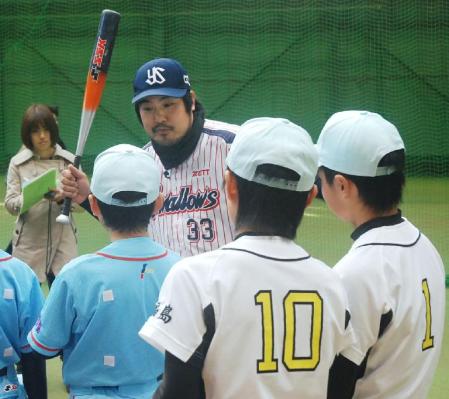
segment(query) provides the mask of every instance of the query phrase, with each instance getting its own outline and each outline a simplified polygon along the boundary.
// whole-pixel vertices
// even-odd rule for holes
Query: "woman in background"
[[[62,198],[56,191],[32,206],[27,212],[19,215],[23,200],[22,189],[26,183],[42,174],[52,167],[56,169],[58,178],[61,171],[74,161],[74,155],[64,149],[57,143],[60,141],[58,124],[54,114],[48,106],[43,104],[32,104],[25,112],[22,122],[21,134],[22,142],[26,148],[14,156],[10,161],[7,178],[7,186],[5,200],[5,207],[10,214],[18,216],[13,233],[13,255],[28,264],[36,273],[41,283],[47,280],[50,285],[64,264],[73,258],[77,256],[77,246],[76,231],[72,217],[70,224],[64,225],[56,222],[56,217],[61,213]]]

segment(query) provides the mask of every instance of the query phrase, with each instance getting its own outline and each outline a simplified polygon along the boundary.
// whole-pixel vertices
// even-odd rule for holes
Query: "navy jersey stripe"
[[[278,261],[287,262],[291,262],[302,261],[311,258],[311,256],[309,255],[299,258],[279,258],[271,257],[264,255],[251,251],[244,249],[228,247],[224,248],[220,248],[223,250],[231,250],[245,252],[265,259]]]
[[[389,243],[376,243],[378,242],[362,244],[356,247],[359,248],[367,246],[390,246],[407,247],[411,247],[415,245],[420,240],[421,236],[421,232],[419,232],[417,239],[413,242],[409,244]]]
[[[223,130],[215,130],[207,128],[204,128],[202,132],[210,136],[215,136],[223,138],[226,143],[230,144],[234,141],[235,135],[235,133],[229,131]]]

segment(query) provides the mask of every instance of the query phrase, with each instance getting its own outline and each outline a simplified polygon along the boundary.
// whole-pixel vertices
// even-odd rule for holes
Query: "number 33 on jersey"
[[[178,253],[183,257],[214,250],[231,241],[233,237],[233,230],[228,216],[224,185],[225,160],[237,130],[238,126],[210,120],[206,120],[198,143],[194,151],[186,160],[176,167],[165,171],[162,164],[151,146],[145,149],[153,154],[161,169],[161,191],[164,197],[164,205],[151,222],[149,232],[153,239],[158,242]]]

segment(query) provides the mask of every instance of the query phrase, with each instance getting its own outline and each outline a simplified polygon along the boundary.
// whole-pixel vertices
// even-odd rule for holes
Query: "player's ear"
[[[238,199],[238,188],[237,181],[235,177],[232,172],[227,169],[225,172],[224,178],[225,184],[225,189],[226,195],[228,200],[235,201]]]
[[[318,188],[317,185],[314,184],[307,197],[306,203],[306,207],[308,207],[312,202],[315,198],[318,192]]]
[[[162,194],[160,193],[154,202],[154,208],[152,214],[152,216],[157,214],[162,207],[164,202],[164,198]]]
[[[191,94],[192,106],[191,110],[192,112],[195,111],[196,107],[196,95],[195,91],[191,90],[190,93]]]
[[[89,194],[88,197],[89,202],[92,212],[93,215],[97,217],[100,221],[102,220],[102,216],[101,211],[99,207],[98,202],[95,196],[92,195],[94,194]]]
[[[344,197],[346,197],[352,193],[355,186],[353,182],[344,176],[340,174],[336,174],[333,181],[333,185],[335,188],[336,192],[340,195]]]
[[[340,175],[335,175],[334,181],[334,185],[337,191],[337,194],[341,196],[345,200],[351,199],[355,199],[359,197],[359,191],[356,184],[350,179],[344,176]]]
[[[225,186],[225,190],[227,202],[228,215],[233,223],[235,224],[237,212],[238,210],[239,196],[237,180],[235,176],[232,172],[227,169],[224,176]]]

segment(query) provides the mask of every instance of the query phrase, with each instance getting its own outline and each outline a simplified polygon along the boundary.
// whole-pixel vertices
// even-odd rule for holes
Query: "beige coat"
[[[5,206],[8,212],[13,215],[18,215],[13,233],[13,255],[28,264],[36,273],[40,282],[46,282],[46,272],[51,270],[56,275],[65,263],[77,256],[77,246],[76,229],[71,217],[71,224],[65,225],[56,222],[56,217],[61,213],[61,206],[55,202],[43,199],[29,209],[26,213],[19,215],[22,202],[22,186],[28,181],[40,175],[50,168],[56,168],[58,180],[60,174],[67,166],[74,161],[74,155],[56,145],[56,152],[52,159],[42,160],[35,156],[31,150],[27,149],[22,150],[11,159],[9,166],[7,178],[7,187],[5,199]]]

